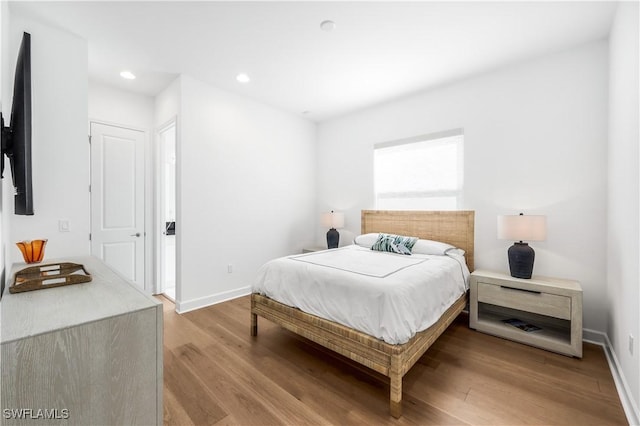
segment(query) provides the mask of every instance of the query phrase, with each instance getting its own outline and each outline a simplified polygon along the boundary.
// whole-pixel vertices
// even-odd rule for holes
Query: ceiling
[[[109,85],[152,96],[160,92],[179,74],[186,74],[220,88],[235,92],[315,121],[321,121],[510,64],[607,37],[616,7],[614,2],[402,2],[179,2],[157,1],[129,2],[10,2],[11,11],[63,28],[88,40],[90,78]],[[332,32],[321,31],[320,22],[331,19],[337,25]],[[128,81],[118,75],[124,68],[132,71],[138,78]],[[251,83],[241,84],[235,78],[241,72],[250,75]]]

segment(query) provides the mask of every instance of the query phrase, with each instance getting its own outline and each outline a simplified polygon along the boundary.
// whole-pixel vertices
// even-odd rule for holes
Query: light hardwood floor
[[[544,425],[618,425],[627,424],[602,348],[591,344],[584,344],[584,359],[575,359],[483,334],[469,329],[467,316],[462,314],[404,377],[403,417],[396,420],[388,415],[388,379],[299,337],[261,318],[257,338],[250,337],[250,300],[244,297],[181,315],[175,314],[173,304],[164,298],[164,425],[253,425],[402,424],[511,425],[533,424]]]

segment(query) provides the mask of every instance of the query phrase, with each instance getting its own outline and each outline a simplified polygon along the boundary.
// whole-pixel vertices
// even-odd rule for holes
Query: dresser
[[[126,280],[95,257],[79,257],[56,260],[83,264],[92,277],[92,282],[12,294],[8,291],[14,273],[27,265],[22,263],[14,265],[0,304],[1,377],[1,423],[7,425],[18,424],[101,425],[162,425],[163,360],[162,355],[163,313],[161,303]],[[48,260],[44,264],[56,263]]]

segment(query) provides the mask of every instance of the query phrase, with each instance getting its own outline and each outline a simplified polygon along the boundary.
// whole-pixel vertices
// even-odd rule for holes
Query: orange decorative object
[[[40,262],[43,260],[45,249],[46,244],[48,240],[45,239],[43,240],[23,241],[15,243],[22,253],[24,260],[27,264]]]

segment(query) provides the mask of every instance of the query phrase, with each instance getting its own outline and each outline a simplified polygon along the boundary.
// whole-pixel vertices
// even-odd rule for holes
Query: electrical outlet
[[[227,269],[228,273],[232,273],[233,271],[233,266],[232,264],[228,264],[227,267]]]
[[[631,334],[629,334],[628,339],[628,348],[631,356],[632,354],[633,356],[634,344],[634,336]]]

